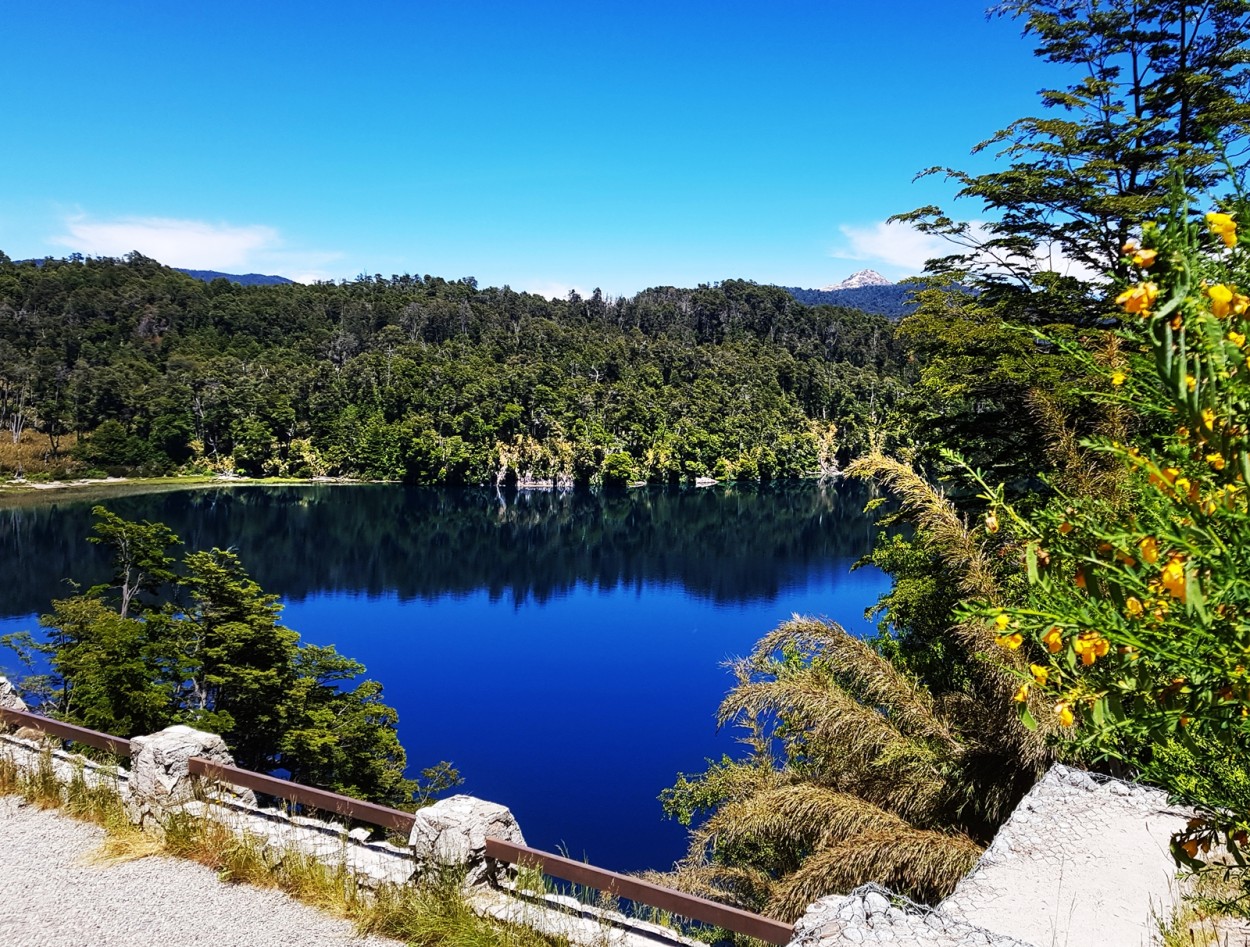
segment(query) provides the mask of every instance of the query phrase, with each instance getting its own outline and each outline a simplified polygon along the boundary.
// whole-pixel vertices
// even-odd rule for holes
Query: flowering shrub
[[[1201,217],[1177,211],[1167,223],[1145,228],[1140,242],[1124,247],[1137,279],[1114,299],[1124,317],[1122,356],[1100,369],[1109,382],[1106,398],[1131,404],[1147,431],[1132,443],[1090,442],[1087,447],[1115,455],[1125,466],[1124,478],[1111,494],[1058,495],[1038,513],[1024,515],[1003,500],[1002,489],[988,491],[987,532],[1002,531],[1021,545],[1030,592],[1020,607],[980,609],[996,626],[1000,646],[1014,650],[1024,646],[1035,661],[1014,694],[1025,725],[1055,727],[1092,756],[1119,759],[1181,795],[1192,795],[1193,776],[1157,764],[1180,753],[1189,769],[1243,760],[1250,743],[1250,518],[1246,490],[1250,477],[1250,363],[1246,344],[1250,329],[1250,266],[1232,213],[1213,212]],[[1226,843],[1239,863],[1250,826],[1250,812],[1220,795],[1217,781],[1205,780],[1205,816],[1175,839],[1178,857],[1194,859],[1214,842]]]

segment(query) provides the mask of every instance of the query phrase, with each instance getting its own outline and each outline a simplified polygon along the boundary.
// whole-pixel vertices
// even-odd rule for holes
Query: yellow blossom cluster
[[[1005,613],[1000,613],[995,620],[995,624],[998,635],[996,643],[1000,646],[1012,650],[1018,649],[1023,644],[1023,637],[1020,632],[1010,630],[1010,617]]]
[[[1152,282],[1142,282],[1123,291],[1116,299],[1116,304],[1122,306],[1127,312],[1141,315],[1144,319],[1151,315],[1151,308],[1158,296],[1158,287]]]
[[[1250,298],[1236,291],[1235,287],[1231,287],[1222,283],[1207,286],[1206,292],[1211,302],[1211,311],[1217,318],[1224,319],[1232,315],[1240,316],[1245,314],[1250,305]]]
[[[1074,738],[1095,746],[1126,731],[1166,736],[1187,725],[1198,733],[1210,708],[1226,702],[1225,720],[1241,712],[1250,735],[1250,682],[1232,675],[1230,663],[1212,678],[1205,654],[1236,638],[1238,659],[1250,665],[1250,600],[1226,605],[1234,581],[1246,582],[1242,565],[1207,550],[1250,548],[1250,467],[1245,448],[1250,435],[1250,277],[1242,252],[1224,253],[1238,246],[1237,224],[1232,215],[1214,211],[1205,218],[1212,239],[1197,233],[1191,217],[1178,213],[1173,226],[1144,227],[1143,242],[1124,246],[1124,261],[1137,275],[1114,299],[1121,311],[1142,317],[1120,331],[1129,343],[1090,363],[1103,371],[1116,395],[1108,402],[1171,417],[1175,437],[1155,440],[1119,435],[1138,444],[1107,440],[1097,445],[1125,460],[1135,472],[1125,482],[1126,504],[1116,505],[1079,493],[1031,518],[1012,508],[1000,489],[987,487],[985,531],[992,534],[1010,522],[1011,541],[1028,544],[1023,558],[1033,590],[1027,607],[978,611],[994,622],[996,644],[1009,651],[1016,678],[1014,697],[1024,724],[1037,727],[1040,706],[1056,728],[1081,728]]]
[[[1218,212],[1208,212],[1206,216],[1206,221],[1211,231],[1222,239],[1226,247],[1230,249],[1236,246],[1238,241],[1236,224],[1232,217],[1226,214]]]
[[[1073,649],[1080,658],[1083,665],[1087,666],[1095,663],[1096,659],[1107,655],[1110,646],[1107,639],[1095,631],[1083,631],[1073,640]]]

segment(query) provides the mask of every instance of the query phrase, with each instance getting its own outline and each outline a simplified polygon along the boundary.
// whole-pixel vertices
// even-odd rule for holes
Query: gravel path
[[[272,890],[220,883],[212,870],[185,860],[157,856],[106,865],[87,864],[86,857],[100,846],[104,830],[51,811],[41,811],[11,796],[0,798],[0,944],[10,947],[176,947],[189,944],[210,947],[312,947],[395,947],[399,942],[387,939],[355,937],[351,923],[321,913]]]

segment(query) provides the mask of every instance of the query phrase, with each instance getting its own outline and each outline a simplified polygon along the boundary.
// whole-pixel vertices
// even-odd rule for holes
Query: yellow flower
[[[1149,314],[1149,309],[1153,304],[1158,294],[1158,288],[1154,283],[1144,282],[1124,290],[1116,299],[1116,304],[1121,306],[1128,312],[1141,314],[1145,316]]]
[[[1047,683],[1049,672],[1048,668],[1035,664],[1030,664],[1030,671],[1036,683],[1043,686]]]
[[[1186,389],[1191,392],[1195,390],[1197,382],[1194,376],[1190,374],[1186,374]]]
[[[1063,645],[1062,630],[1057,626],[1052,626],[1043,637],[1042,642],[1050,653],[1056,653],[1062,649]]]
[[[1206,455],[1205,459],[1215,471],[1222,471],[1226,465],[1225,459],[1220,453],[1217,452]]]
[[[1073,643],[1074,650],[1081,659],[1083,665],[1088,666],[1095,663],[1096,658],[1105,656],[1109,650],[1109,642],[1098,633],[1093,631],[1081,632]]]
[[[1157,251],[1153,249],[1140,249],[1135,252],[1132,258],[1133,264],[1144,269],[1151,267],[1157,259]]]
[[[1074,582],[1077,587],[1082,590],[1086,590],[1087,586],[1087,581],[1084,569],[1079,567],[1074,577]]]
[[[1072,524],[1066,521],[1060,523],[1058,528],[1060,533],[1065,535],[1069,533],[1073,530]]]
[[[1158,544],[1156,539],[1150,535],[1142,539],[1139,544],[1143,560],[1149,564],[1154,564],[1159,558]]]
[[[1002,636],[997,639],[997,645],[1014,651],[1022,645],[1023,638],[1019,631],[1011,634]]]
[[[1227,248],[1235,247],[1237,243],[1236,224],[1229,215],[1217,212],[1208,212],[1206,216],[1206,221],[1212,232],[1221,237]]]
[[[1187,426],[1182,426],[1178,428],[1176,433],[1179,438],[1184,439],[1188,439],[1190,432]]]
[[[1140,618],[1144,610],[1142,603],[1135,596],[1131,596],[1126,599],[1125,605],[1128,616],[1132,619]]]
[[[1207,294],[1211,298],[1213,314],[1219,318],[1227,318],[1234,295],[1232,290],[1224,284],[1215,284],[1207,289]]]
[[[1064,727],[1071,727],[1074,723],[1074,715],[1068,702],[1064,701],[1056,704],[1054,710],[1058,717],[1060,724]]]
[[[1163,568],[1160,581],[1164,589],[1174,598],[1184,601],[1186,597],[1184,559],[1179,556],[1174,556]]]
[[[1125,383],[1127,376],[1124,372],[1116,371],[1111,375],[1111,384],[1117,387],[1121,386]]]
[[[1004,613],[999,613],[995,618],[995,622],[997,629],[1001,632],[1005,631],[1009,624],[1010,619],[1008,614]]]
[[[986,514],[985,521],[987,531],[992,534],[998,532],[999,528],[999,522],[995,513],[992,511]]]
[[[1157,474],[1152,473],[1149,478],[1151,485],[1160,488],[1174,484],[1177,477],[1180,472],[1178,468],[1168,467],[1163,469]]]
[[[1029,685],[1026,683],[1020,685],[1013,696],[1013,700],[1017,702],[1022,703],[1027,700],[1029,691]]]
[[[1227,339],[1239,348],[1245,345],[1246,338],[1245,334],[1230,330],[1227,335]]]
[[[1203,409],[1202,414],[1202,420],[1205,427],[1209,430],[1213,428],[1216,417],[1214,410],[1208,407]]]

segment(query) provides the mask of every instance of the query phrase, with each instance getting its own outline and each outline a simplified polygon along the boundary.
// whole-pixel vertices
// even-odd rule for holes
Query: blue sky
[[[0,76],[9,106],[0,173],[0,249],[16,258],[139,251],[173,265],[335,280],[364,273],[426,273],[560,296],[572,288],[622,295],[653,285],[689,285],[731,278],[814,288],[869,266],[894,279],[916,272],[934,248],[916,234],[883,225],[888,215],[937,201],[974,220],[982,208],[949,204],[954,187],[937,177],[912,182],[916,171],[935,164],[983,171],[992,159],[969,149],[1015,118],[1037,111],[1037,89],[1063,83],[1054,68],[1035,61],[1017,22],[985,19],[986,0],[907,2],[539,2],[128,2],[6,0]]]

